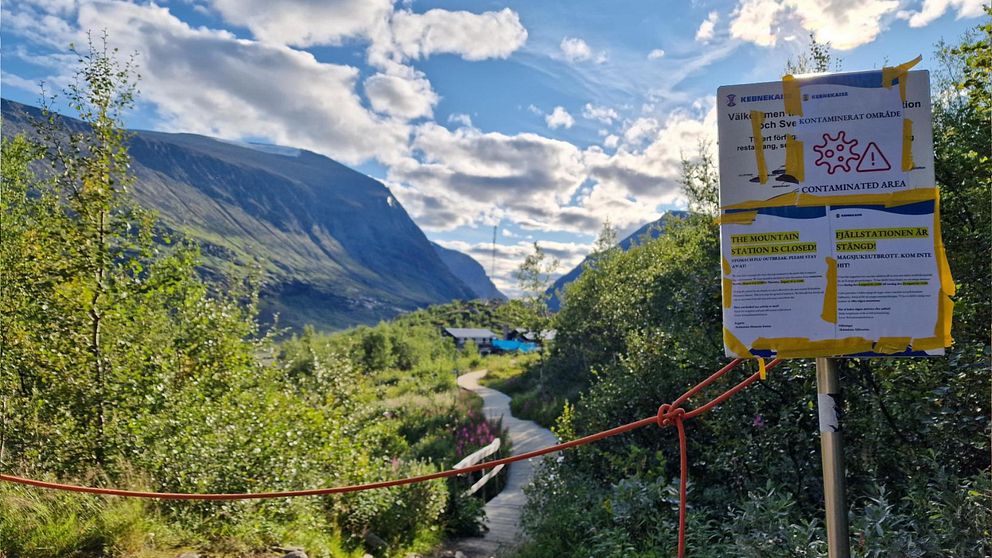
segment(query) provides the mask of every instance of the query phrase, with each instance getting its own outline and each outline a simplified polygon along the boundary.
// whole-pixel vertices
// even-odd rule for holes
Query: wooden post
[[[817,387],[817,400],[821,445],[828,552],[829,558],[850,558],[850,546],[845,489],[845,476],[842,434],[839,421],[839,405],[840,389],[837,371],[837,360],[830,358],[816,358]]]

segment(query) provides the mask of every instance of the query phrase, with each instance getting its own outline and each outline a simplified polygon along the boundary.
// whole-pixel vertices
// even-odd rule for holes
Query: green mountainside
[[[135,195],[141,205],[157,210],[163,223],[201,243],[208,271],[218,270],[229,262],[261,268],[265,282],[262,295],[263,319],[278,313],[280,325],[298,327],[310,323],[321,329],[338,329],[361,323],[373,323],[428,304],[476,298],[475,293],[448,269],[424,234],[383,184],[319,154],[306,151],[272,146],[232,143],[197,135],[135,131],[128,147],[136,180]],[[29,118],[42,114],[36,108],[3,99],[4,136],[29,130]]]

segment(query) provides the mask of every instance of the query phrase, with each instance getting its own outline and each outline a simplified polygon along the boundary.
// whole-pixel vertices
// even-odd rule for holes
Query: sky
[[[716,143],[715,92],[720,85],[779,80],[787,62],[806,50],[810,34],[831,45],[844,70],[876,69],[924,55],[918,69],[934,69],[934,46],[940,39],[954,44],[966,30],[982,22],[982,0],[757,0],[681,1],[573,0],[554,2],[335,0],[180,0],[161,3],[63,0],[5,0],[0,7],[0,83],[3,97],[37,105],[41,81],[50,92],[68,85],[75,60],[67,45],[86,45],[86,33],[108,31],[111,46],[138,56],[140,98],[124,123],[131,128],[197,133],[233,140],[264,142],[313,150],[383,181],[431,240],[473,256],[490,272],[494,226],[496,231],[495,284],[508,295],[519,293],[512,274],[536,241],[561,262],[559,272],[567,272],[587,254],[607,218],[624,235],[684,204],[677,186],[681,159],[698,156],[701,144],[713,150]]]

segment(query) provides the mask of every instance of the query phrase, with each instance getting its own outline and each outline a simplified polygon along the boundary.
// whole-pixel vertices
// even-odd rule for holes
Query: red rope
[[[32,479],[0,473],[0,480],[13,483],[49,489],[93,494],[165,500],[227,500],[260,499],[326,495],[385,488],[410,484],[469,473],[565,450],[594,442],[652,424],[662,427],[675,425],[678,434],[680,453],[680,499],[678,553],[679,558],[683,558],[685,551],[686,494],[688,471],[684,420],[693,418],[712,409],[759,379],[759,373],[755,373],[697,409],[687,412],[680,407],[700,391],[740,364],[742,360],[736,359],[690,389],[672,403],[661,405],[657,415],[556,445],[459,469],[452,469],[414,477],[347,486],[278,492],[201,494],[189,493],[171,493],[140,491],[73,485]],[[780,360],[776,359],[766,366],[766,371],[779,364]]]
[[[742,359],[736,359],[729,364],[689,390],[671,404],[664,404],[660,406],[655,421],[662,427],[674,425],[678,434],[680,453],[680,480],[679,493],[680,497],[679,518],[678,551],[677,556],[681,558],[685,557],[685,543],[687,504],[687,487],[688,465],[686,436],[683,421],[700,415],[714,408],[751,384],[760,379],[760,372],[755,373],[697,409],[687,412],[680,407],[694,395],[738,365]],[[766,371],[779,364],[781,360],[775,359],[765,367]]]

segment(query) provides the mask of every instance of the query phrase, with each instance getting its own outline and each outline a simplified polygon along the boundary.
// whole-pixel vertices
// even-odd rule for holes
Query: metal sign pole
[[[840,389],[837,371],[837,360],[830,358],[817,358],[816,363],[818,411],[821,445],[828,553],[829,558],[850,558],[850,546],[845,489],[845,475],[842,436],[839,420],[839,403]]]

